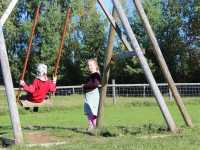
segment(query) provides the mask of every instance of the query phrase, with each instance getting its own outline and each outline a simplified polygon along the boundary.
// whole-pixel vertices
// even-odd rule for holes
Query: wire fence
[[[149,84],[109,84],[107,88],[107,96],[116,96],[135,97],[148,97],[153,96],[153,93]],[[176,86],[181,96],[189,96],[193,97],[200,96],[200,83],[176,83]],[[79,94],[83,94],[83,91],[81,86],[64,86],[60,87],[57,87],[56,95],[64,95]],[[159,83],[158,86],[163,96],[168,96],[171,98],[172,98],[172,94],[170,88],[169,90],[168,84],[164,83]]]
[[[153,93],[149,84],[115,84],[115,82],[112,83],[114,84],[109,84],[107,87],[107,96],[110,97],[115,97],[119,96],[128,97],[152,97],[153,95]],[[200,83],[176,83],[176,86],[181,96],[186,96],[195,97],[200,96]],[[68,96],[72,94],[83,94],[83,91],[82,86],[57,86],[57,89],[55,95],[64,96]],[[163,96],[167,96],[171,99],[173,99],[172,93],[171,92],[167,84],[165,83],[159,83],[158,86]],[[0,87],[0,94],[1,96],[5,96],[5,91],[4,87]]]

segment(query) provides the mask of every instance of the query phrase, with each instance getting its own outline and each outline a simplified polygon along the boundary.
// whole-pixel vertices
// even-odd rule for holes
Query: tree
[[[67,44],[67,50],[63,56],[69,60],[62,63],[67,67],[63,67],[62,73],[63,72],[64,74],[63,79],[67,80],[66,83],[75,84],[80,84],[85,79],[83,79],[87,72],[86,64],[86,60],[90,58],[97,58],[99,63],[102,69],[103,63],[102,64],[103,61],[104,53],[106,45],[105,46],[106,41],[105,32],[105,22],[103,18],[102,20],[100,14],[98,13],[96,9],[96,2],[92,0],[85,0],[80,2],[79,5],[79,9],[75,11],[77,16],[74,16],[73,25]]]

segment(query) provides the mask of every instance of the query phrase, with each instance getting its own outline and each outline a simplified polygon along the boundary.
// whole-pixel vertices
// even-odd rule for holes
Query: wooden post
[[[144,85],[143,88],[143,97],[147,96],[146,95],[146,85]]]
[[[23,143],[23,137],[21,127],[18,110],[17,107],[15,95],[10,69],[9,64],[6,48],[4,37],[3,33],[2,26],[0,26],[0,59],[2,71],[3,76],[4,80],[5,87],[7,98],[10,114],[11,121],[12,123],[14,139],[15,139],[15,144],[19,144]]]
[[[112,82],[112,90],[113,104],[117,103],[116,102],[116,89],[115,85],[116,87],[115,83],[115,79],[113,79]]]
[[[154,48],[154,54],[156,57],[160,65],[162,71],[166,80],[167,81],[170,88],[175,99],[177,105],[179,109],[186,124],[187,125],[191,127],[193,126],[191,118],[188,113],[183,102],[177,89],[173,79],[168,68],[164,58],[161,51],[158,43],[154,33],[152,29],[148,19],[144,11],[143,7],[141,3],[141,0],[134,0],[135,5],[139,15],[141,19],[142,20],[149,37],[152,44]]]
[[[73,86],[72,90],[72,94],[75,94],[75,88]]]
[[[145,58],[137,40],[134,33],[133,32],[131,27],[125,14],[121,5],[118,0],[112,0],[117,12],[118,13],[124,27],[130,40],[131,46],[134,47],[134,48],[139,59],[141,65],[143,69],[147,79],[151,87],[158,104],[165,120],[169,128],[172,132],[176,132],[177,130],[176,125],[170,113],[158,87],[151,71],[148,65],[146,58]]]
[[[3,79],[4,79],[5,89],[6,92],[9,109],[11,122],[12,122],[13,133],[15,142],[15,144],[22,144],[23,142],[23,136],[20,122],[19,115],[16,102],[12,79],[10,70],[8,58],[7,54],[5,41],[4,39],[3,30],[2,28],[4,24],[14,8],[18,1],[19,0],[12,0],[0,20],[0,59],[2,71]]]
[[[110,65],[111,59],[112,57],[113,45],[115,37],[115,29],[111,26],[113,25],[110,25],[110,29],[108,41],[108,46],[106,52],[104,63],[104,68],[102,81],[101,85],[102,84],[100,95],[100,98],[98,110],[97,127],[100,127],[101,125],[102,120],[101,117],[102,119],[103,105],[104,101],[106,97],[107,88],[107,84],[109,79]],[[114,9],[113,10],[113,17],[116,18],[116,13]]]
[[[2,28],[4,24],[11,13],[18,1],[19,0],[12,0],[9,5],[5,12],[4,13],[0,20],[0,26],[2,26]]]
[[[172,101],[173,99],[172,93],[170,88],[168,89],[169,91],[169,100]]]

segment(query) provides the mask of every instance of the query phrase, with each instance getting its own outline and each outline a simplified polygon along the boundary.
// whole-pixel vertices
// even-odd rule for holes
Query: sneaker
[[[93,131],[94,130],[94,126],[93,125],[89,125],[89,126],[87,130],[89,132]]]

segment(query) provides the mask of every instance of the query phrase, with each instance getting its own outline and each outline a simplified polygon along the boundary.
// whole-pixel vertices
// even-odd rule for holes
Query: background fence
[[[149,85],[150,84],[115,84],[115,82],[112,83],[114,84],[109,84],[107,88],[107,96],[112,97],[118,96],[133,97],[146,97],[153,96],[153,93]],[[200,96],[200,83],[176,83],[177,88],[181,96]],[[66,95],[77,94],[83,94],[83,90],[81,86],[58,86],[56,91],[55,95],[68,96]],[[161,92],[164,96],[169,96],[171,100],[173,98],[172,95],[172,94],[167,84],[164,83],[158,84],[158,86]],[[0,87],[0,94],[6,95],[5,94],[4,87]]]
[[[153,96],[153,93],[149,85],[150,84],[115,84],[115,82],[112,83],[114,84],[109,84],[107,88],[107,96],[113,97],[117,96],[134,97],[144,97]],[[176,83],[177,88],[181,96],[200,96],[200,83]],[[57,87],[56,95],[62,95],[79,94],[83,94],[83,91],[81,86],[64,86],[60,87]],[[171,92],[167,84],[165,83],[160,83],[162,84],[158,84],[158,86],[161,92],[164,96],[169,96],[170,99],[174,98],[173,97]]]

